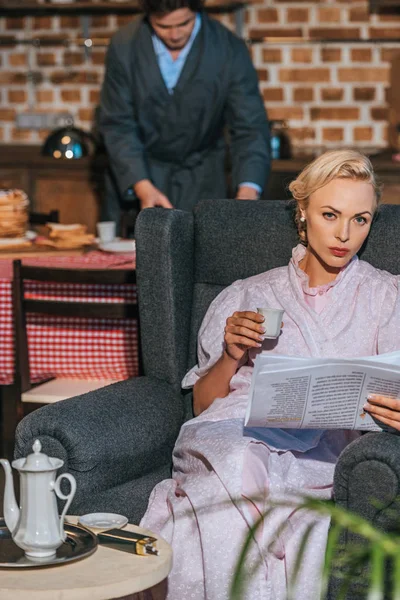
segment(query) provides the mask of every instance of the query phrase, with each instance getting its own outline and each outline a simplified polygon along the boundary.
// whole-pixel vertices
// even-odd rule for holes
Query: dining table
[[[27,326],[31,382],[37,383],[52,377],[62,377],[91,380],[96,379],[109,379],[117,381],[137,376],[139,371],[138,325],[136,320],[122,320],[87,318],[76,319],[37,314],[27,314]],[[14,380],[14,342],[12,304],[12,285],[13,259],[20,258],[24,264],[54,268],[83,269],[135,269],[135,252],[109,253],[94,249],[89,251],[73,252],[59,250],[26,254],[16,253],[0,257],[0,386],[10,386]],[[71,301],[134,303],[137,297],[135,284],[102,285],[96,284],[65,284],[28,281],[25,288],[26,296],[32,298]]]

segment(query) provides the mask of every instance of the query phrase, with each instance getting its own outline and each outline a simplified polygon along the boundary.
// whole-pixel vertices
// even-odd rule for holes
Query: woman
[[[258,352],[309,357],[351,357],[378,354],[400,348],[400,299],[398,278],[359,260],[356,255],[368,235],[380,198],[380,190],[368,159],[356,151],[335,151],[324,154],[307,167],[289,187],[298,206],[296,220],[302,242],[294,250],[289,265],[234,283],[220,294],[210,306],[199,332],[198,353],[199,363],[184,378],[183,387],[194,386],[194,411],[197,416],[183,425],[175,447],[173,478],[160,483],[153,491],[142,525],[158,532],[174,545],[174,565],[169,580],[169,599],[174,600],[227,600],[238,555],[249,528],[266,509],[271,501],[301,494],[330,498],[335,464],[342,449],[359,434],[348,431],[260,429],[242,430],[254,360]],[[246,589],[246,598],[253,600],[286,600],[288,584],[304,532],[316,516],[281,508],[273,518],[266,519],[248,554],[248,568],[252,573]],[[320,517],[307,543],[305,557],[294,597],[298,600],[316,600],[319,596],[319,575],[324,555],[329,519]],[[400,430],[400,401],[380,397],[370,400],[365,408],[384,423]],[[263,317],[256,312],[257,305],[285,309],[284,326],[277,340],[262,340]],[[287,522],[286,530],[275,540],[269,553],[266,549],[281,519]]]

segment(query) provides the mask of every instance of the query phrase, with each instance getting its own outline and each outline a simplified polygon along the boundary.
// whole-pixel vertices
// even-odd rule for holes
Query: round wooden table
[[[165,586],[162,582],[167,578],[172,566],[172,550],[168,543],[161,538],[157,538],[158,556],[140,556],[99,545],[96,551],[89,557],[63,565],[33,569],[16,568],[0,569],[0,600],[106,600],[124,598],[139,600],[146,599],[157,600],[162,597]],[[124,528],[157,537],[154,533],[129,524]],[[77,522],[76,517],[68,517],[67,521],[72,524]]]

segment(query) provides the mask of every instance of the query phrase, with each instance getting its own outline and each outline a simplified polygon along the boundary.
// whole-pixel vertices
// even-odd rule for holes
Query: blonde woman
[[[197,417],[183,425],[175,447],[173,478],[162,482],[154,489],[142,524],[159,533],[173,544],[174,566],[170,576],[168,598],[172,600],[227,600],[236,562],[249,528],[273,500],[304,494],[330,498],[335,464],[341,450],[359,434],[349,431],[260,429],[242,430],[255,355],[260,352],[307,357],[350,357],[372,355],[400,349],[400,299],[398,278],[358,259],[357,254],[368,235],[379,203],[381,192],[368,159],[357,151],[326,152],[308,166],[289,187],[298,206],[296,220],[302,242],[295,248],[289,265],[236,282],[223,291],[212,303],[201,326],[198,343],[198,363],[184,378],[183,387],[194,386],[194,410]],[[287,600],[288,584],[304,532],[314,516],[282,508],[275,518],[266,520],[249,553],[249,569],[253,569],[245,595],[250,600]],[[295,595],[296,600],[316,600],[319,596],[319,574],[323,559],[329,520],[320,517],[309,540]],[[400,401],[376,397],[366,405],[366,410],[386,424],[400,430]],[[284,326],[278,339],[262,341],[263,317],[256,312],[257,305],[285,309]],[[288,527],[274,542],[270,551],[266,551],[280,519],[286,520]]]

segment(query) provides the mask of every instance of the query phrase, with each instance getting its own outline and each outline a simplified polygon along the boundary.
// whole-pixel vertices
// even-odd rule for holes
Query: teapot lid
[[[32,447],[34,452],[28,455],[23,465],[23,470],[36,471],[40,471],[53,470],[54,466],[51,461],[49,457],[45,454],[41,452],[42,446],[39,440],[40,439],[36,439]]]

